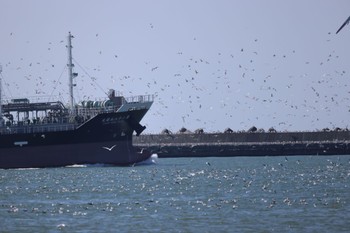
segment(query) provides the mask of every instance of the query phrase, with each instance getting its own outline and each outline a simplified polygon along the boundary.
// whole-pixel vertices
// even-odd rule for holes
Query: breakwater
[[[244,132],[222,133],[188,133],[143,135],[133,138],[133,143],[135,147],[147,149],[153,153],[157,153],[159,157],[182,157],[229,156],[264,156],[287,155],[335,155],[350,154],[350,131],[328,131],[326,132]]]

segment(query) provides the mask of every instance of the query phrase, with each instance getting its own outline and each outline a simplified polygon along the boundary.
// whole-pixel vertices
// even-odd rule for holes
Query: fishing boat
[[[132,144],[133,134],[139,135],[147,128],[139,123],[153,104],[153,95],[136,96],[127,98],[116,94],[115,90],[110,89],[105,100],[92,101],[86,100],[75,104],[73,93],[74,85],[73,80],[78,74],[73,72],[72,43],[73,36],[69,32],[68,39],[68,55],[69,101],[68,106],[60,101],[24,98],[8,99],[3,99],[1,89],[1,68],[0,72],[0,168],[6,169],[11,168],[27,168],[56,167],[85,164],[105,164],[126,166],[144,161],[151,157],[151,153],[144,149],[136,149]]]

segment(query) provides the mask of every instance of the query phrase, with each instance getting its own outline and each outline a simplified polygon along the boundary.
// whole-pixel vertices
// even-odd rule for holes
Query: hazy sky
[[[63,101],[68,102],[67,54],[66,45],[68,31],[73,33],[73,54],[76,72],[80,73],[76,79],[75,98],[77,102],[82,100],[100,98],[112,87],[126,96],[152,94],[156,96],[154,104],[142,122],[147,126],[146,133],[156,133],[166,128],[176,132],[183,126],[193,131],[202,127],[206,132],[221,131],[228,127],[234,130],[246,130],[253,126],[266,129],[273,127],[278,130],[313,130],[325,128],[349,127],[350,111],[350,24],[338,34],[334,34],[350,14],[350,0],[344,0],[236,0],[197,1],[185,0],[129,1],[45,0],[0,0],[0,17],[1,27],[0,62],[3,68],[3,86],[5,98],[11,98],[44,95],[60,97]]]

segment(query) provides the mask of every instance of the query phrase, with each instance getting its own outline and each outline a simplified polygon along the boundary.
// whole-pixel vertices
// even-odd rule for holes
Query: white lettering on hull
[[[23,145],[27,145],[28,143],[28,141],[16,141],[18,142],[14,142],[15,147],[16,146],[18,146],[22,147]]]

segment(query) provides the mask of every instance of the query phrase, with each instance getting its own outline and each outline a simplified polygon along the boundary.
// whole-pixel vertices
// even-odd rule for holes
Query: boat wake
[[[94,167],[111,167],[115,165],[107,164],[99,163],[97,164],[77,164],[65,166],[67,168],[79,168]]]
[[[77,164],[65,166],[67,168],[78,168],[95,167],[114,167],[117,165],[110,164],[106,164],[101,163],[97,164]],[[149,165],[153,165],[158,163],[158,155],[156,154],[152,154],[151,157],[144,161],[137,163],[136,163],[131,166]]]
[[[12,168],[12,170],[20,170],[18,171],[23,170],[37,170],[41,168]],[[2,169],[0,170],[4,170],[6,169]]]
[[[144,161],[134,164],[134,166],[145,165],[153,165],[158,163],[158,155],[156,154],[152,154],[151,157]]]

